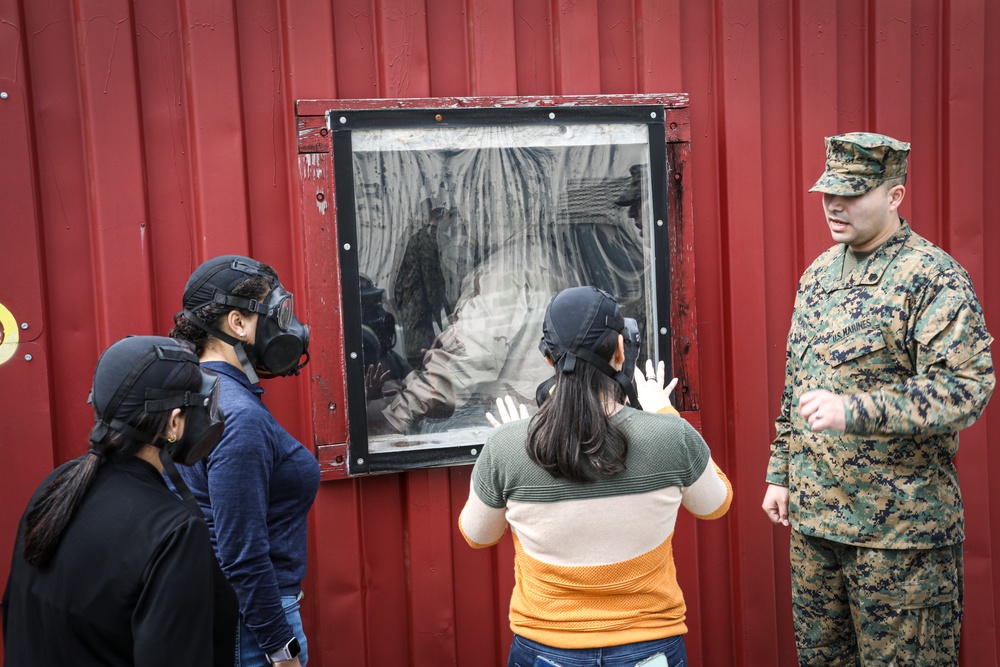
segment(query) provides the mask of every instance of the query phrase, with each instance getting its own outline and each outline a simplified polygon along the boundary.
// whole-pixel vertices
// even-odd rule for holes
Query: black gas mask
[[[384,354],[394,347],[396,340],[396,321],[394,316],[385,309],[383,301],[385,290],[380,288],[368,287],[360,290],[361,304],[361,316],[363,325],[369,327],[378,340],[379,352]]]
[[[297,320],[294,313],[294,297],[269,273],[264,271],[261,263],[246,257],[229,255],[217,257],[202,264],[189,279],[185,289],[183,315],[202,330],[232,345],[247,377],[253,383],[258,383],[259,379],[296,374],[308,361],[309,328]],[[213,303],[219,303],[259,314],[255,341],[252,345],[227,334],[201,320],[195,313],[203,307]],[[262,276],[271,284],[271,290],[263,301],[230,294],[234,287],[250,276]]]
[[[218,405],[219,379],[217,375],[200,368],[198,357],[172,338],[144,337],[128,337],[108,348],[98,363],[90,400],[94,404],[96,423],[89,439],[95,445],[101,444],[112,430],[118,431],[138,442],[152,444],[164,450],[172,461],[186,465],[194,464],[211,452],[222,436],[224,416]],[[185,418],[183,436],[174,442],[167,441],[155,433],[144,433],[127,423],[139,414],[171,411],[176,408],[183,409]],[[195,363],[201,376],[201,387],[196,391],[161,388],[177,363]]]
[[[622,317],[617,302],[606,292],[594,287],[575,287],[560,292],[552,301],[546,311],[542,338],[539,345],[540,352],[550,359],[558,371],[565,374],[573,374],[578,359],[587,362],[612,379],[620,386],[634,408],[641,410],[633,380],[635,365],[639,355],[641,342],[638,324],[635,319]],[[616,370],[605,360],[594,353],[593,349],[607,333],[608,328],[618,332],[623,336],[624,361],[621,370]],[[556,379],[550,378],[536,388],[536,401],[539,406],[552,394]]]
[[[261,314],[257,324],[255,343],[251,346],[250,355],[255,362],[255,369],[260,377],[271,377],[297,374],[308,362],[309,328],[297,320],[294,314],[294,297],[279,284],[268,295],[264,303],[253,302],[247,309]],[[304,355],[306,360],[300,361]]]
[[[185,410],[185,425],[182,437],[173,442],[163,441],[156,443],[167,452],[172,460],[183,465],[192,465],[209,454],[222,437],[224,422],[224,413],[218,405],[220,379],[213,373],[201,368],[202,382],[201,387],[197,393],[188,392],[146,401],[146,411],[168,410],[178,407]],[[148,398],[164,392],[158,390],[146,390]]]

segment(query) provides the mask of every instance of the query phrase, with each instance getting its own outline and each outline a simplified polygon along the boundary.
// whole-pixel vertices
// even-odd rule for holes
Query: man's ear
[[[906,189],[904,185],[900,184],[893,187],[889,192],[890,200],[889,205],[890,211],[895,211],[898,209],[904,198]]]

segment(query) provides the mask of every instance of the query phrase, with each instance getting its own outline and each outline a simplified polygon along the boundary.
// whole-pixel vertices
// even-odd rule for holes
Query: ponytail
[[[29,565],[41,568],[51,561],[69,524],[98,474],[100,466],[107,460],[122,460],[134,456],[145,444],[125,435],[112,428],[100,443],[92,443],[88,453],[67,465],[43,490],[25,517],[24,558]],[[166,430],[171,412],[142,412],[129,424],[140,433],[162,433]],[[180,364],[165,383],[165,388],[196,388],[200,377],[200,368],[194,364]]]
[[[530,458],[553,476],[581,483],[589,482],[601,477],[610,477],[624,471],[628,448],[627,436],[605,413],[605,399],[612,397],[619,403],[624,401],[624,392],[618,384],[591,364],[583,362],[577,364],[573,374],[559,373],[554,393],[541,407],[529,426],[526,448]],[[611,329],[593,350],[601,359],[610,359],[618,346],[618,332]]]
[[[27,514],[24,543],[24,558],[28,564],[37,567],[44,567],[51,559],[71,519],[96,476],[98,468],[106,454],[92,449],[88,454],[73,462],[48,484]]]

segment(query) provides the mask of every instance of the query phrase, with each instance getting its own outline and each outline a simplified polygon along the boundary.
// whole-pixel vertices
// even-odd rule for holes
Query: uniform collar
[[[826,253],[826,257],[818,272],[820,284],[827,293],[858,286],[879,284],[883,275],[912,234],[911,230],[907,222],[901,218],[901,227],[893,235],[874,251],[870,257],[859,265],[846,280],[842,276],[844,257],[847,250],[847,244],[840,244]]]

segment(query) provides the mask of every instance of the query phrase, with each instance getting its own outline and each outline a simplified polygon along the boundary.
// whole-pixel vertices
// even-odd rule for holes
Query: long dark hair
[[[237,284],[229,293],[234,296],[262,300],[272,290],[272,284],[266,276],[273,278],[277,282],[277,274],[271,266],[262,263],[259,268],[264,275],[251,276]],[[190,341],[195,347],[195,354],[199,356],[203,353],[210,337],[208,333],[190,321],[182,312],[175,317],[173,329],[168,334],[171,338]],[[195,311],[195,315],[212,328],[221,329],[221,321],[231,310],[238,310],[246,317],[252,316],[252,312],[246,309],[218,303],[211,303]]]
[[[121,460],[136,454],[144,444],[112,428],[101,444],[93,444],[89,453],[70,463],[49,483],[29,510],[25,518],[24,559],[30,566],[43,567],[50,562],[72,518],[97,475],[101,463],[106,459]],[[163,384],[162,389],[197,391],[201,383],[201,371],[196,363],[177,364]],[[127,423],[140,432],[161,435],[166,431],[171,411],[153,412],[142,412]]]
[[[562,477],[577,482],[590,482],[601,476],[610,477],[624,470],[628,447],[628,438],[606,415],[605,403],[608,397],[623,403],[624,393],[618,384],[591,364],[579,359],[572,374],[557,373],[557,383],[553,395],[544,403],[528,428],[527,450],[530,458],[555,477]],[[595,355],[610,361],[617,348],[619,333],[610,329],[594,350]]]

